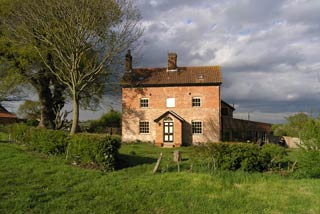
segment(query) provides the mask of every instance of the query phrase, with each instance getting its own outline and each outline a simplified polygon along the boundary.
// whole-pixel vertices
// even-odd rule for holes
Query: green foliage
[[[117,111],[113,110],[111,110],[106,114],[105,114],[100,118],[99,123],[108,127],[120,127],[121,125],[121,113]]]
[[[49,155],[64,155],[69,141],[69,135],[67,132],[63,131],[58,131],[43,129],[34,128],[30,128],[30,139],[29,141],[25,141],[29,148],[35,151],[43,153]]]
[[[209,143],[197,148],[196,149],[197,153],[205,159],[208,166],[209,171],[218,169],[223,170],[229,170],[233,171],[237,170],[241,170],[249,172],[261,172],[274,169],[276,165],[277,166],[282,163],[286,154],[285,150],[279,146],[273,145],[264,145],[262,148],[255,144],[235,143]]]
[[[40,110],[41,106],[39,101],[26,100],[21,106],[20,104],[18,111],[18,115],[23,118],[31,120],[35,120],[40,119]]]
[[[21,124],[14,124],[16,125],[8,126],[9,133],[11,133],[12,139],[24,144],[31,150],[43,153],[49,155],[64,155],[70,138],[68,133],[64,131],[58,131],[43,129],[36,128]]]
[[[320,151],[320,120],[318,119],[311,119],[305,123],[303,128],[301,130],[301,137],[303,144],[299,147],[302,149],[306,151]]]
[[[279,136],[284,136],[299,137],[300,133],[304,126],[311,118],[306,114],[302,112],[286,118],[287,122],[284,124],[276,124],[272,126],[272,129],[274,133],[274,135]]]
[[[260,154],[259,154],[262,167],[263,168],[268,170],[273,169],[277,169],[279,166],[279,162],[282,167],[283,167],[285,162],[289,161],[288,158],[288,154],[285,148],[282,147],[278,145],[272,144],[264,144],[260,149]]]
[[[0,131],[0,142],[3,141],[8,141],[9,139],[8,134],[4,132],[1,131],[1,128]]]
[[[103,115],[100,119],[95,121],[91,121],[89,128],[90,133],[91,132],[98,133],[102,133],[106,131],[106,127],[120,127],[121,125],[121,113],[117,111],[113,110],[110,110],[109,112]]]
[[[301,133],[301,137],[302,143],[303,144],[299,145],[301,151],[300,152],[298,158],[298,166],[297,175],[300,177],[316,178],[320,178],[320,164],[319,166],[320,160],[320,120],[318,119],[310,119],[305,125],[302,130]]]
[[[63,106],[65,102],[64,93],[65,89],[49,71],[48,66],[52,66],[58,62],[52,55],[52,51],[42,42],[34,37],[30,38],[29,42],[25,43],[21,45],[22,40],[16,38],[19,26],[15,26],[13,32],[11,27],[8,26],[10,18],[16,10],[16,7],[21,7],[22,0],[2,0],[0,10],[0,100],[20,100],[27,97],[26,91],[33,93],[36,92],[39,99],[39,106],[28,101],[24,104],[21,110],[21,114],[27,119],[31,119],[30,123],[35,123],[35,118],[39,120],[40,110],[42,115],[39,126],[50,128],[55,128],[54,120],[58,112]],[[42,61],[42,59],[34,48],[37,47],[46,59]]]
[[[140,15],[137,9],[133,4],[133,1],[116,1],[94,0],[89,1],[69,0],[20,0],[13,10],[11,15],[6,19],[6,26],[9,30],[15,43],[19,43],[23,46],[31,44],[40,58],[50,72],[45,72],[56,77],[58,82],[63,86],[71,97],[73,105],[73,115],[70,133],[75,134],[78,128],[79,114],[79,106],[81,102],[84,107],[96,107],[99,101],[102,97],[112,66],[116,64],[116,59],[135,42],[140,38],[142,31],[139,24],[140,20]],[[48,62],[48,59],[54,59]]]
[[[17,142],[17,143],[22,144],[22,143],[30,140],[30,127],[24,124],[13,124],[11,125],[5,126],[4,129],[6,132],[11,134],[11,138]]]
[[[64,131],[42,129],[31,127],[21,124],[16,124],[7,127],[7,130],[18,143],[26,145],[30,150],[40,152],[49,155],[64,155],[68,153],[70,160],[83,165],[91,165],[94,167],[98,167],[106,171],[115,169],[117,156],[120,145],[121,139],[117,137],[105,135],[95,135],[81,134],[70,137],[68,133]]]
[[[70,142],[69,147],[69,154],[70,160],[75,162],[78,164],[85,164],[83,165],[92,164],[97,165],[106,171],[113,170],[115,167],[118,154],[118,150],[120,147],[121,138],[107,135],[97,135],[79,134],[79,135],[72,136],[71,144]]]

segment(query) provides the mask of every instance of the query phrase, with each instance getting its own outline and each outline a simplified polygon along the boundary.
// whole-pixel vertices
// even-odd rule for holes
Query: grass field
[[[25,151],[23,147],[12,144],[0,143],[0,213],[136,213],[284,213],[320,213],[320,180],[284,178],[278,175],[260,174],[251,174],[240,172],[222,172],[211,175],[203,173],[197,173],[188,171],[194,160],[192,156],[192,148],[181,148],[183,161],[182,160],[181,172],[177,174],[175,164],[171,161],[173,149],[155,148],[151,145],[123,145],[120,151],[122,155],[122,169],[106,174],[98,171],[82,169],[67,165],[62,157],[48,157]],[[164,159],[160,168],[160,172],[154,175],[151,173],[160,152],[164,152]]]
[[[8,134],[3,132],[0,132],[0,142],[3,141],[7,141],[9,138]]]

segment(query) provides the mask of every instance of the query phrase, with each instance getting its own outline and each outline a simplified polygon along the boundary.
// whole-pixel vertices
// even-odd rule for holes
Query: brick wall
[[[167,111],[173,111],[185,120],[182,129],[182,138],[183,144],[187,144],[210,141],[217,142],[220,138],[220,86],[178,86],[176,87],[159,87],[137,88],[122,88],[122,110],[123,114],[122,123],[122,135],[123,141],[131,141],[138,140],[155,142],[156,138],[156,129],[158,124],[153,121]],[[192,135],[191,126],[191,120],[198,120],[203,122],[203,133]],[[139,134],[139,120],[145,120],[150,122],[150,134]],[[192,97],[200,97],[202,101],[202,107],[192,107]],[[140,98],[149,98],[149,108],[140,108]],[[166,107],[166,98],[175,98],[175,107],[171,108]]]

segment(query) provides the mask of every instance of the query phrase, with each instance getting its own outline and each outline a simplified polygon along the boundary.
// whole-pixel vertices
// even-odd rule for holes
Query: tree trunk
[[[70,135],[74,135],[77,131],[79,118],[79,98],[78,94],[74,91],[73,92],[73,98],[72,96],[73,102],[73,116],[72,125],[70,133]]]
[[[40,121],[38,127],[43,128],[54,128],[54,123],[55,115],[53,111],[52,104],[52,94],[49,87],[49,81],[51,81],[47,78],[45,78],[43,79],[38,81],[38,93],[40,104]]]

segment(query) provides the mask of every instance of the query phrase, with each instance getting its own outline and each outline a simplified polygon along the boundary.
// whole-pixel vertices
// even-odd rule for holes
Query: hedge
[[[71,142],[68,149],[68,159],[72,161],[77,164],[87,164],[85,165],[92,164],[98,166],[105,171],[113,170],[116,165],[116,161],[118,156],[118,150],[120,147],[121,138],[107,135],[98,135],[80,134],[72,137]]]
[[[32,127],[22,124],[17,124],[6,127],[11,134],[11,138],[17,142],[17,143],[26,145],[30,150],[40,152],[49,155],[61,155],[65,154],[68,143],[70,140],[69,134],[67,132],[63,131],[43,129],[36,128]]]
[[[115,167],[121,140],[120,137],[115,137],[107,135],[78,134],[71,137],[68,132],[56,130],[41,129],[32,127],[22,124],[14,124],[6,127],[6,131],[10,133],[13,140],[20,144],[26,145],[29,150],[35,151],[49,155],[66,155],[70,162],[82,165],[93,165],[105,171],[113,170]]]
[[[218,169],[223,170],[229,170],[233,171],[237,170],[241,170],[249,172],[260,172],[272,170],[280,168],[284,167],[285,161],[286,153],[285,149],[278,146],[277,145],[267,144],[261,147],[257,145],[253,144],[241,143],[208,143],[201,146],[196,147],[196,151],[197,155],[201,157],[206,163],[209,170],[214,170]]]

